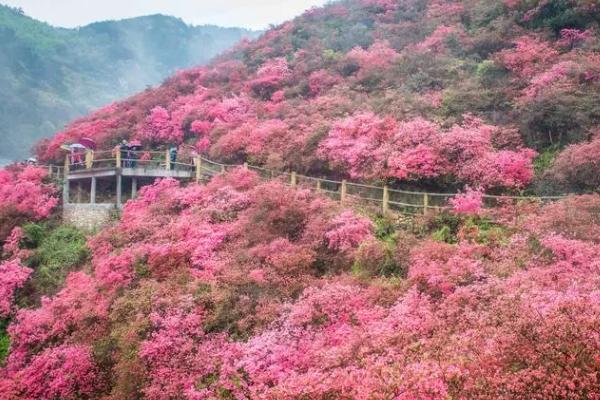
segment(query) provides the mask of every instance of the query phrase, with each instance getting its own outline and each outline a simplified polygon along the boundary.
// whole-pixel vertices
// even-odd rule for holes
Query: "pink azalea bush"
[[[483,192],[480,190],[475,190],[469,187],[467,187],[465,192],[458,194],[452,198],[449,202],[452,208],[453,212],[459,214],[474,215],[478,215],[482,211],[483,203]]]
[[[489,188],[522,188],[533,180],[533,160],[537,153],[531,149],[497,150],[494,146],[494,141],[505,129],[486,124],[481,120],[467,115],[462,125],[456,125],[446,132],[438,125],[420,118],[399,124],[390,118],[384,119],[367,113],[353,116],[336,123],[328,136],[321,145],[320,154],[335,165],[347,170],[352,178],[395,178],[405,180],[414,180],[447,176],[464,182],[476,184]]]
[[[34,220],[39,220],[48,217],[53,209],[57,204],[58,200],[55,196],[56,188],[52,185],[45,182],[47,175],[47,169],[28,166],[23,168],[19,167],[11,168],[7,168],[0,170],[0,205],[4,210],[9,209],[13,209],[25,216]]]
[[[91,349],[87,346],[75,345],[62,345],[57,347],[47,349],[33,358],[30,365],[19,372],[8,386],[4,386],[0,377],[0,387],[8,398],[47,399],[58,398],[68,400],[72,400],[94,396],[99,391],[97,371],[93,361]]]
[[[575,190],[583,190],[595,188],[600,181],[597,172],[598,162],[598,157],[600,153],[600,138],[596,136],[590,141],[571,145],[565,148],[556,158],[552,166],[547,173],[548,177],[559,184],[574,186]]]
[[[8,261],[0,264],[0,317],[5,317],[10,315],[12,311],[12,303],[14,298],[15,290],[23,287],[25,283],[33,271],[29,268],[23,266],[17,261]]]

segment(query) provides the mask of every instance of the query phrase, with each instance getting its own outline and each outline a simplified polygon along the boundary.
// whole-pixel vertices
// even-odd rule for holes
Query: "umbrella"
[[[72,149],[83,149],[87,148],[83,145],[79,143],[76,143],[69,145],[69,148]]]
[[[142,143],[138,140],[134,140],[130,142],[129,141],[129,146],[131,149],[138,150],[142,148]]]
[[[70,151],[71,149],[69,145],[65,144],[64,144],[60,146],[61,149],[66,151]]]
[[[89,138],[83,138],[80,140],[80,144],[81,144],[87,148],[92,150],[96,150],[96,146],[97,148],[95,141]]]

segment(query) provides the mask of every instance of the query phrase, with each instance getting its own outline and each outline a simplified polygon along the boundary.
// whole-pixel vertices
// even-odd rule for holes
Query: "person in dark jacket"
[[[122,167],[128,167],[129,165],[129,146],[126,140],[123,140],[120,146],[119,147]]]
[[[173,145],[171,145],[169,149],[170,163],[170,168],[173,169],[174,169],[175,165],[174,165],[177,159],[177,146]]]

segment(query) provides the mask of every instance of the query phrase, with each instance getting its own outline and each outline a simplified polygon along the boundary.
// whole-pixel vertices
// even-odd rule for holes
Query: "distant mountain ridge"
[[[178,18],[161,15],[153,15],[122,20],[97,22],[75,29],[57,28],[24,15],[21,10],[0,5],[0,91],[2,98],[0,105],[0,136],[3,140],[0,149],[0,160],[26,157],[33,142],[62,128],[65,123],[96,108],[160,82],[176,70],[208,62],[213,57],[245,37],[254,38],[260,33],[240,28],[225,28],[208,25],[191,27]]]

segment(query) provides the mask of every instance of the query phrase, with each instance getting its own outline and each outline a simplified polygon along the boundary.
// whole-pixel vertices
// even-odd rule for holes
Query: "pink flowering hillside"
[[[425,189],[456,190],[446,209],[429,209],[417,215],[397,214],[345,197],[341,205],[317,191],[277,179],[263,180],[251,168],[233,168],[201,184],[165,179],[144,186],[124,206],[119,217],[94,233],[83,233],[49,216],[57,200],[38,169],[0,171],[0,205],[11,210],[0,256],[0,395],[1,399],[94,400],[390,400],[516,400],[545,399],[600,400],[600,198],[598,194],[600,74],[599,7],[595,0],[343,0],[318,8],[270,30],[254,42],[244,42],[206,66],[180,72],[162,84],[77,121],[37,147],[40,159],[60,163],[60,144],[90,136],[105,150],[125,139],[139,140],[146,151],[187,144],[206,156],[226,162],[247,163],[317,175]],[[531,193],[570,192],[556,201],[488,196],[484,194]]]
[[[262,183],[254,173],[240,168],[203,185],[182,186],[174,180],[163,180],[143,188],[138,199],[126,203],[121,220],[88,239],[92,259],[70,273],[58,291],[27,306],[30,269],[13,260],[0,264],[0,281],[4,298],[0,311],[11,319],[7,329],[10,346],[0,374],[0,389],[5,399],[390,399],[592,399],[600,397],[600,336],[597,328],[600,323],[600,197],[596,195],[573,197],[547,205],[531,204],[507,205],[479,216],[480,192],[470,189],[454,201],[455,215],[432,215],[408,228],[394,227],[389,219],[372,219],[305,190],[288,187],[277,181]],[[13,255],[27,242],[10,239],[6,248]]]
[[[37,147],[40,159],[56,160],[60,144],[90,136],[107,149],[124,139],[136,139],[151,147],[186,143],[218,160],[241,162],[245,160],[260,165],[356,179],[422,182],[439,187],[481,186],[498,191],[525,189],[534,179],[534,161],[537,154],[543,156],[537,170],[542,173],[553,161],[546,153],[550,148],[554,154],[565,146],[587,140],[600,121],[600,46],[599,33],[600,9],[595,1],[564,0],[504,1],[460,0],[345,0],[308,11],[300,17],[269,30],[258,40],[243,42],[208,65],[180,72],[160,86],[106,107],[69,125],[66,129]]]

